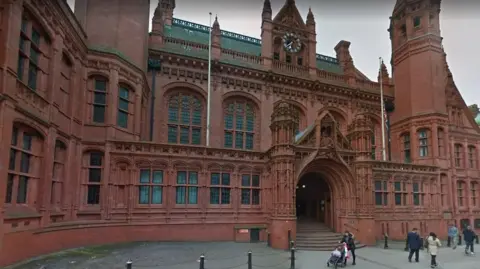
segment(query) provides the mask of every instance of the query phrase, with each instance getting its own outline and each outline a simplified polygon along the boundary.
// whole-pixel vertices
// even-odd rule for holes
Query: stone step
[[[332,234],[334,235],[322,234],[297,234],[296,236],[297,240],[300,239],[329,239],[338,241],[341,240],[342,237],[338,235]]]
[[[301,250],[316,251],[333,251],[333,250],[332,246],[325,246],[307,245],[298,245],[297,243],[296,248],[297,250]],[[357,245],[356,244],[356,249],[362,248],[366,246],[367,245],[361,244]]]

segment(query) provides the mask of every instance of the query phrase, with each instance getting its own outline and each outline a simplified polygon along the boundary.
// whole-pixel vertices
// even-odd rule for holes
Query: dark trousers
[[[436,257],[436,255],[431,255],[431,266],[437,266]]]
[[[470,247],[470,252],[474,252],[474,246],[473,241],[471,242],[467,242],[466,240],[465,244],[466,244],[465,252],[469,252],[468,251]]]
[[[419,260],[419,249],[410,249],[409,256],[408,255],[408,260],[411,261],[413,255],[415,252],[415,261],[418,262]]]

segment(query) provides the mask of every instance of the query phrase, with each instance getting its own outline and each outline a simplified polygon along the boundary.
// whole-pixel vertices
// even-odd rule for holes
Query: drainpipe
[[[150,141],[153,141],[154,121],[154,115],[155,99],[156,77],[157,73],[161,68],[161,61],[157,59],[149,59],[148,62],[148,70],[151,71],[152,75],[151,92],[151,101],[150,110],[149,135]]]

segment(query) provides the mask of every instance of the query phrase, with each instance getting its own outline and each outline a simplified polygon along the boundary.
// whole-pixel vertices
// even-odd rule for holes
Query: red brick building
[[[480,131],[471,113],[455,85],[442,47],[439,23],[440,0],[426,0],[411,4],[398,0],[391,18],[392,66],[394,75],[390,78],[383,64],[377,82],[371,81],[355,67],[347,41],[340,41],[335,48],[336,59],[316,53],[315,16],[310,12],[304,21],[292,0],[288,0],[278,14],[273,14],[268,0],[259,12],[260,39],[240,35],[222,29],[217,19],[212,28],[211,118],[210,143],[207,148],[206,131],[209,27],[173,18],[175,0],[160,0],[149,32],[149,0],[137,0],[134,5],[121,1],[77,1],[74,15],[63,0],[7,0],[0,3],[0,150],[0,208],[0,264],[4,265],[32,256],[75,246],[137,240],[244,241],[257,236],[264,241],[268,231],[273,248],[287,248],[288,229],[295,239],[297,219],[313,218],[337,231],[352,230],[363,243],[370,244],[387,232],[394,239],[402,239],[409,229],[416,227],[423,233],[433,230],[444,237],[448,223],[471,224],[480,229],[479,164]],[[387,149],[388,161],[382,160],[380,89],[382,85],[387,103],[394,104],[386,134],[390,139]]]

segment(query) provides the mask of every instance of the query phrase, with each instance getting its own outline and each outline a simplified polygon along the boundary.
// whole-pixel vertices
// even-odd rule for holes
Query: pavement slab
[[[90,247],[67,250],[46,256],[35,258],[7,268],[5,269],[121,269],[126,268],[126,262],[130,259],[133,263],[132,268],[153,269],[199,269],[199,259],[201,255],[205,255],[205,269],[248,269],[248,252],[252,251],[252,269],[290,269],[290,252],[272,249],[261,243],[206,242],[138,242],[134,243]],[[421,251],[420,263],[408,263],[407,258],[408,253],[402,250],[400,246],[395,248],[384,249],[380,247],[368,247],[357,250],[357,266],[352,266],[350,260],[346,268],[365,269],[416,269],[429,268],[429,254],[425,251]],[[441,248],[438,257],[439,269],[466,269],[479,268],[480,256],[465,256],[463,247],[459,247],[455,250],[448,248]],[[295,269],[312,269],[327,268],[326,261],[330,255],[330,251],[307,251],[297,250],[295,256]]]

